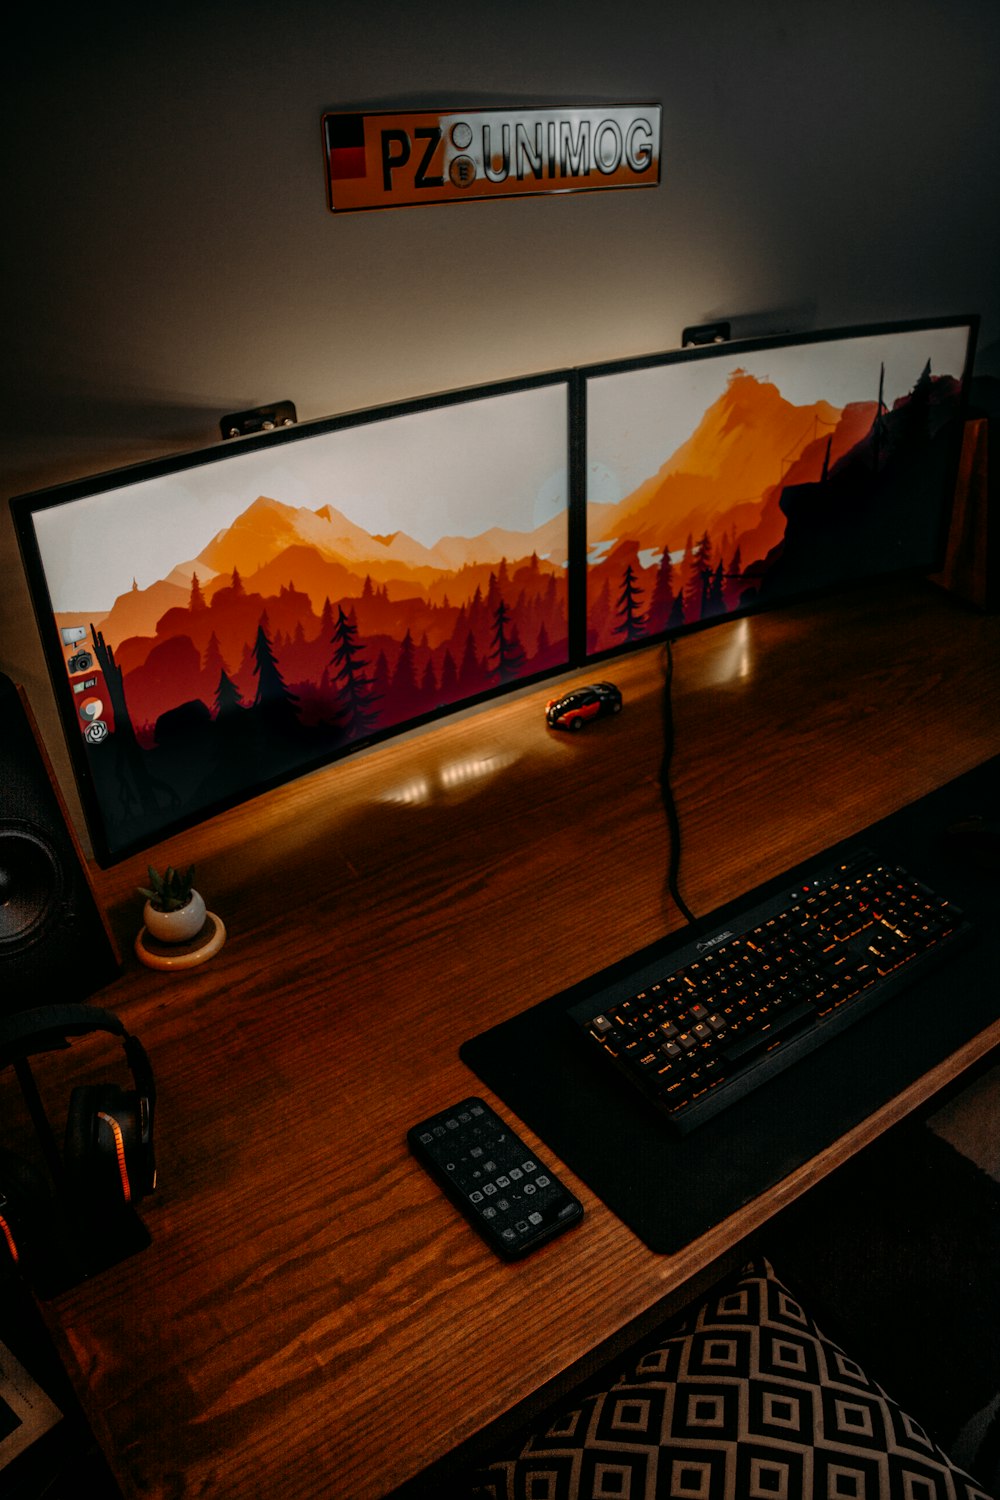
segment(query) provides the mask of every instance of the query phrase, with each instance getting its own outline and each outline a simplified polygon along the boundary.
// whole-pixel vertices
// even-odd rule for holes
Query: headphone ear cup
[[[77,1086],[71,1093],[65,1138],[64,1159],[69,1189],[79,1205],[98,1209],[120,1208],[141,1199],[145,1190],[139,1099],[135,1091],[125,1091],[116,1085]]]

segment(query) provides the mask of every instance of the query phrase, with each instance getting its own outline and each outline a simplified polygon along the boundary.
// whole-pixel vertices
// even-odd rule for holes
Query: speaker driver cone
[[[55,849],[38,829],[30,824],[0,823],[0,947],[7,948],[32,942],[40,936],[52,912],[57,908],[63,893],[63,877],[61,865]]]

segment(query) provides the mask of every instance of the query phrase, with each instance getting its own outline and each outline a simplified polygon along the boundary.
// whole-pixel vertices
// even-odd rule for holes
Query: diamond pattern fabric
[[[711,1294],[684,1323],[610,1389],[590,1395],[526,1440],[518,1453],[479,1472],[468,1494],[486,1500],[992,1500],[844,1351],[827,1340],[766,1261],[747,1268],[736,1282]]]

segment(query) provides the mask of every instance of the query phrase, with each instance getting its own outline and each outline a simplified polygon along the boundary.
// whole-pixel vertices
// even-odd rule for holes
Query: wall
[[[1000,207],[994,183],[1000,136],[994,86],[1000,54],[1000,9],[993,0],[843,0],[835,5],[799,0],[641,0],[428,4],[347,0],[270,6],[206,2],[202,5],[99,6],[53,23],[29,13],[5,33],[3,303],[4,372],[0,488],[4,496],[139,458],[216,442],[221,414],[281,397],[294,400],[302,418],[522,372],[673,346],[685,324],[730,315],[743,333],[972,310],[984,314],[982,348],[1000,336]],[[339,217],[327,210],[319,130],[323,110],[362,106],[575,102],[659,101],[663,107],[663,182],[657,190],[462,204]],[[0,520],[0,666],[26,685],[64,782],[69,775],[5,505]]]

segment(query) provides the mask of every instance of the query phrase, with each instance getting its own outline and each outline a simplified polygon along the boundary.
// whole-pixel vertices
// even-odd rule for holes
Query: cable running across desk
[[[681,896],[678,883],[681,852],[680,824],[671,779],[671,767],[675,741],[672,706],[673,655],[671,638],[667,636],[664,645],[666,665],[662,697],[663,709],[663,735],[664,745],[660,770],[660,790],[668,825],[670,851],[667,878],[667,888],[676,906],[688,923],[693,925],[696,919]]]

